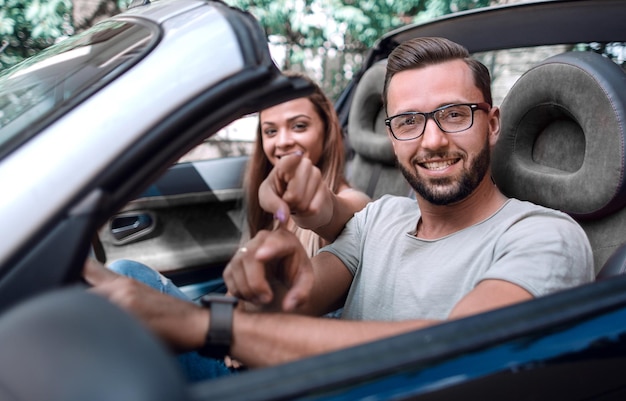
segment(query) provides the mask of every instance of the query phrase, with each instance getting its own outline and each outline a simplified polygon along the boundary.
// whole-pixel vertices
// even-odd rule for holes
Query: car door
[[[256,125],[256,117],[252,115],[237,120],[186,154],[145,191],[108,220],[100,229],[98,234],[102,249],[102,258],[108,263],[121,259],[128,259],[140,262],[151,267],[172,279],[175,283],[186,288],[192,299],[206,291],[198,288],[214,288],[220,284],[223,269],[238,247],[245,218],[243,207],[243,181],[248,156],[252,150]]]

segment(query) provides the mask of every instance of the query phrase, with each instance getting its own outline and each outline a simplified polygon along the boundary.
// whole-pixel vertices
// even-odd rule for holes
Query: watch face
[[[209,305],[216,302],[228,304],[237,305],[239,300],[235,297],[217,293],[211,293],[201,297],[201,303],[204,305]]]

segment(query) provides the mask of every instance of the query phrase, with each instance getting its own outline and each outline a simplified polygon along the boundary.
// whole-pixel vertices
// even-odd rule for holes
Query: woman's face
[[[262,143],[264,152],[273,166],[282,157],[299,151],[314,164],[318,163],[322,155],[324,139],[324,123],[316,111],[312,102],[307,98],[298,98],[264,110],[260,112],[260,122]]]

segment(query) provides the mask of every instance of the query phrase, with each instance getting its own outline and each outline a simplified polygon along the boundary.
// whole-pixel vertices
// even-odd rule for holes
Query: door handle
[[[155,219],[153,214],[147,212],[135,213],[131,212],[115,216],[110,220],[110,231],[112,235],[117,241],[126,242],[148,234],[154,230],[155,226]]]

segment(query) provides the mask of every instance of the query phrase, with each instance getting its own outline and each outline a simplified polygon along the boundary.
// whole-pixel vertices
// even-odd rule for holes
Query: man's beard
[[[437,205],[449,205],[461,201],[470,195],[478,186],[489,170],[490,162],[490,150],[488,140],[480,153],[475,157],[468,169],[464,169],[459,180],[449,177],[427,179],[418,175],[404,166],[398,161],[398,165],[404,176],[411,186],[422,198],[431,203]]]

